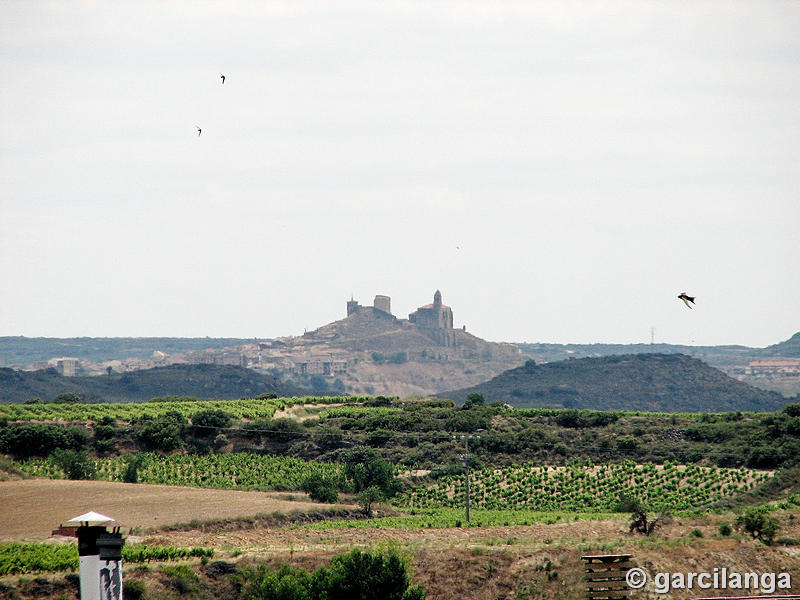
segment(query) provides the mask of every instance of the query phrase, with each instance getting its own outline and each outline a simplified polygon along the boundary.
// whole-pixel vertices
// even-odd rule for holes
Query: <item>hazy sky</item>
[[[800,326],[800,2],[231,2],[25,2],[0,2],[0,336],[213,336],[270,337],[300,334],[343,316],[350,295],[368,305],[375,294],[391,295],[393,312],[404,317],[440,289],[459,326],[492,341],[649,342],[651,326],[658,342],[765,346],[789,338]],[[689,311],[676,297],[682,290],[697,296],[697,308]]]

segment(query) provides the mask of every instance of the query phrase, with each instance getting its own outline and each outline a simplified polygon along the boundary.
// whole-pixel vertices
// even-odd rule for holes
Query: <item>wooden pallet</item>
[[[591,600],[623,600],[628,598],[627,594],[630,589],[626,581],[627,572],[633,566],[630,561],[633,555],[626,554],[624,555],[589,555],[580,557],[585,563],[585,578],[587,585],[587,598]]]

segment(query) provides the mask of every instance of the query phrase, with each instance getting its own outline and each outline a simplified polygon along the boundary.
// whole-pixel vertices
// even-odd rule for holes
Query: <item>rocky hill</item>
[[[333,354],[348,357],[347,371],[338,375],[348,393],[396,395],[402,397],[435,393],[458,386],[474,385],[525,362],[521,352],[515,345],[489,342],[467,332],[463,328],[448,330],[454,341],[452,345],[442,344],[431,332],[408,321],[370,307],[364,307],[358,312],[286,342],[287,351],[317,355]]]
[[[633,354],[596,358],[573,359],[538,365],[531,361],[520,367],[507,371],[484,383],[440,395],[461,402],[472,392],[482,393],[487,402],[502,401],[517,407],[540,407],[670,412],[772,411],[780,409],[790,401],[778,394],[755,388],[732,378],[696,359],[680,354]]]
[[[192,396],[203,399],[232,399],[257,396],[263,393],[272,393],[282,396],[305,395],[303,391],[281,383],[273,377],[240,367],[196,364],[192,365],[177,365],[98,377],[65,377],[50,369],[29,372],[0,368],[0,403],[19,403],[34,398],[50,401],[59,394],[67,392],[76,393],[86,401],[130,402],[145,401],[163,395]]]

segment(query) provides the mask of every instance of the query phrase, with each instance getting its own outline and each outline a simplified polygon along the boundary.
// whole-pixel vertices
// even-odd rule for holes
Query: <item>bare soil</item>
[[[54,529],[71,518],[92,510],[113,518],[127,530],[134,527],[144,530],[175,523],[184,523],[194,520],[219,519],[246,517],[258,514],[327,511],[334,507],[354,509],[352,505],[333,505],[310,502],[306,494],[299,493],[289,495],[285,493],[205,489],[159,485],[119,483],[115,482],[31,479],[0,482],[0,540],[47,540]],[[298,500],[289,500],[288,496],[296,496]]]

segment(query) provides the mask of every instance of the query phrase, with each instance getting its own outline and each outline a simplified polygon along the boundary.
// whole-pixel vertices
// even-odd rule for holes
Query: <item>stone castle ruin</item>
[[[352,298],[347,302],[347,316],[349,317],[353,314],[367,310],[379,310],[391,316],[391,300],[389,296],[381,295],[376,295],[373,301],[373,307],[367,307],[360,305],[357,301]]]
[[[453,323],[453,313],[451,308],[443,304],[441,292],[437,289],[433,298],[433,303],[420,307],[410,314],[406,323],[411,323],[440,345],[453,348],[457,346],[457,338]],[[373,306],[363,306],[351,297],[347,304],[347,317],[359,313],[371,312],[375,314],[379,311],[391,316],[391,298],[384,295],[376,295],[373,302]]]

